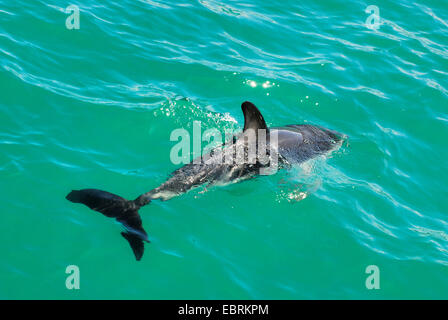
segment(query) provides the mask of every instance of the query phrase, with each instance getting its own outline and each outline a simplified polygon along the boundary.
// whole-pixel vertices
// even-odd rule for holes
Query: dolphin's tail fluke
[[[104,191],[96,189],[84,189],[80,190],[72,190],[66,197],[66,199],[75,203],[82,203],[91,209],[99,212],[108,217],[114,218],[119,222],[123,224],[127,231],[120,234],[128,241],[134,253],[137,260],[140,260],[144,251],[144,246],[143,241],[149,242],[147,234],[142,225],[142,221],[138,211],[140,206],[135,203],[135,201],[127,200],[114,194]]]

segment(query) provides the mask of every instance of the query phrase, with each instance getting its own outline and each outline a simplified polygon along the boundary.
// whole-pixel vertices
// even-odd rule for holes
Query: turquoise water
[[[448,128],[448,9],[442,1],[411,2],[319,1],[130,1],[17,1],[0,1],[0,170],[1,188],[0,299],[26,298],[211,299],[305,299],[448,298],[447,150]],[[318,158],[292,170],[222,187],[201,188],[166,202],[155,201],[140,211],[151,241],[139,263],[120,234],[120,225],[85,207],[68,202],[64,197],[70,190],[89,187],[103,189],[131,199],[159,185],[176,166],[170,162],[171,131],[182,126],[191,132],[193,120],[202,120],[202,128],[241,129],[244,121],[239,105],[247,99],[257,104],[269,125],[313,123],[345,133],[350,139],[331,156]],[[80,29],[67,30],[65,9],[70,3],[80,6]],[[68,290],[65,285],[67,265],[80,267],[80,290]],[[377,30],[366,28],[366,7],[370,4],[378,5],[381,22]],[[368,290],[365,285],[368,265],[376,265],[380,271],[380,289]]]

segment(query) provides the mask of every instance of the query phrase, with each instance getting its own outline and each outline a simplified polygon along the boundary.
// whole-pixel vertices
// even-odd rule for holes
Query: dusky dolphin
[[[201,161],[193,161],[172,172],[170,176],[163,184],[141,195],[134,200],[127,200],[117,195],[97,189],[72,190],[65,198],[74,203],[82,203],[92,209],[99,212],[108,217],[114,218],[124,226],[126,230],[120,234],[129,242],[137,260],[141,260],[144,250],[144,241],[149,242],[147,234],[142,225],[142,221],[138,211],[142,207],[157,199],[164,201],[184,193],[197,186],[204,184],[228,183],[243,180],[260,174],[260,170],[268,168],[274,160],[274,156],[280,168],[300,163],[336,149],[344,138],[343,134],[322,127],[304,124],[268,128],[262,115],[255,105],[247,101],[242,104],[242,109],[244,116],[244,129],[238,136],[234,136],[230,142],[215,148],[209,153],[201,157]],[[248,150],[255,145],[257,152],[261,145],[265,146],[267,161],[262,161],[257,157],[251,161],[223,161],[227,156],[234,157],[238,152],[239,148],[243,150],[243,159],[248,160]],[[264,144],[260,144],[260,135],[263,131],[267,134],[264,137]]]

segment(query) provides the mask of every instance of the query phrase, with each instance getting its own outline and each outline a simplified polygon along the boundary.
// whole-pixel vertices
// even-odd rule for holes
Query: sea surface
[[[446,1],[298,1],[213,0],[183,1],[133,0],[108,1],[0,0],[0,299],[433,299],[448,298],[448,7]],[[132,199],[164,182],[168,174],[179,167],[170,160],[170,153],[176,142],[169,139],[174,129],[184,128],[191,133],[194,120],[201,121],[202,129],[242,130],[244,120],[240,104],[248,99],[257,105],[270,126],[307,123],[323,126],[346,134],[348,138],[337,151],[276,174],[226,186],[202,187],[166,202],[155,201],[140,210],[150,241],[139,263],[120,234],[121,225],[86,207],[64,199],[72,189],[99,188]],[[79,268],[79,289],[67,289],[66,282],[70,264]],[[365,10],[370,5],[377,6],[376,14]],[[79,28],[74,24],[79,7]]]

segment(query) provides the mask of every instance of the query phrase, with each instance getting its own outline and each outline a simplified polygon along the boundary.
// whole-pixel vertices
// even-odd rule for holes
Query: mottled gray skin
[[[174,171],[169,179],[158,187],[142,195],[135,200],[138,205],[142,206],[155,199],[159,199],[164,201],[186,192],[195,187],[206,183],[213,184],[217,182],[222,183],[229,183],[233,181],[240,181],[254,176],[259,173],[260,168],[268,167],[268,164],[261,164],[258,160],[255,164],[241,163],[242,164],[234,163],[228,164],[222,163],[221,153],[233,153],[235,148],[243,142],[244,133],[239,136],[237,141],[225,146],[223,151],[220,147],[213,150],[209,160],[196,163],[192,162]],[[342,137],[340,133],[316,126],[308,125],[288,125],[281,127],[275,127],[269,128],[269,133],[277,133],[278,141],[278,152],[279,166],[298,164],[333,150],[338,144]]]

